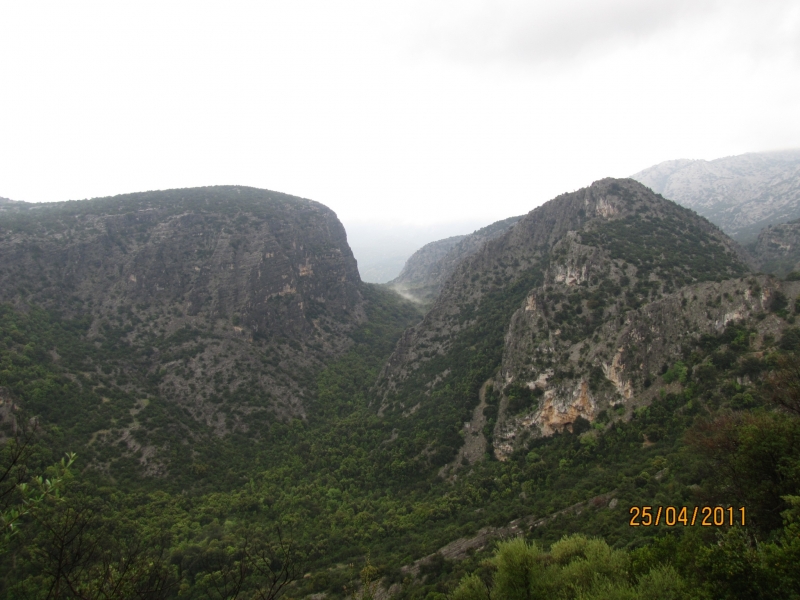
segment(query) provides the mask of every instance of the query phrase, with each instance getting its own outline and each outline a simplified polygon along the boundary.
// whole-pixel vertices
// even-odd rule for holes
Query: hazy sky
[[[319,200],[334,209],[344,221],[380,219],[421,223],[472,218],[490,221],[525,212],[561,192],[574,190],[604,176],[624,176],[666,159],[713,158],[752,151],[800,147],[800,3],[796,0],[707,0],[403,1],[160,2],[3,2],[0,6],[0,196],[31,201],[76,199],[153,189],[232,183],[267,188]]]

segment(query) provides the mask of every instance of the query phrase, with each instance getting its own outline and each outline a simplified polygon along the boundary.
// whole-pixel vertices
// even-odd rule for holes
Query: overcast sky
[[[625,176],[666,159],[713,158],[753,151],[800,147],[800,3],[795,0],[709,0],[403,1],[160,2],[3,2],[0,6],[0,196],[31,201],[78,199],[145,190],[220,184],[251,185],[315,199],[333,208],[344,221],[375,220],[422,223],[470,219],[490,221],[526,212],[561,192],[576,190],[603,176]]]

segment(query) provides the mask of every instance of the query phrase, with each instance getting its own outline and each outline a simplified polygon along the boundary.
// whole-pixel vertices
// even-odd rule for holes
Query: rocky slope
[[[786,223],[765,227],[759,234],[757,239],[750,249],[760,269],[764,272],[776,274],[780,276],[784,276],[791,272],[800,270],[800,220],[796,220]]]
[[[413,254],[406,262],[399,276],[387,284],[401,295],[419,302],[428,302],[437,295],[441,287],[441,272],[443,265],[443,261],[454,247],[467,236],[459,235],[428,243]]]
[[[631,177],[670,199],[697,212],[717,225],[730,236],[741,242],[753,241],[764,226],[780,223],[800,217],[800,149],[782,152],[752,153],[709,161],[701,160],[674,160],[664,162],[635,174]]]
[[[786,307],[786,298],[796,298],[800,290],[798,282],[785,282],[764,275],[694,284],[621,315],[618,320],[606,320],[594,334],[575,343],[559,344],[551,341],[561,335],[559,327],[541,315],[557,309],[559,305],[548,302],[547,289],[559,296],[558,286],[538,290],[529,296],[525,307],[516,312],[510,325],[500,373],[493,383],[505,391],[494,436],[496,456],[505,458],[530,435],[546,435],[572,428],[579,418],[591,422],[614,414],[623,417],[665,389],[672,389],[662,376],[704,337],[722,335],[730,325],[743,325],[756,332],[748,344],[757,351],[765,335],[775,339],[787,325],[785,320],[771,313]]]
[[[305,414],[314,374],[353,343],[348,335],[364,318],[364,304],[358,272],[341,223],[330,209],[316,202],[255,188],[224,186],[132,194],[93,200],[47,204],[13,203],[0,212],[0,300],[23,310],[36,305],[85,324],[85,340],[104,352],[102,364],[87,358],[85,377],[96,380],[91,388],[116,387],[140,401],[133,409],[136,419],[125,428],[105,430],[97,435],[110,442],[129,441],[129,446],[157,461],[160,448],[140,430],[138,442],[131,433],[146,421],[148,403],[165,401],[174,415],[171,424],[161,421],[159,427],[176,427],[183,437],[205,430],[217,435],[238,431],[254,436],[271,422]]]
[[[488,241],[494,239],[508,231],[522,217],[512,217],[491,224],[468,235],[455,236],[429,243],[417,251],[409,258],[399,276],[388,284],[393,289],[403,296],[425,304],[432,302],[438,295],[447,279],[462,260],[478,251]]]
[[[480,251],[460,262],[422,323],[406,332],[383,371],[378,387],[381,415],[402,414],[407,421],[446,422],[451,429],[430,447],[440,464],[470,435],[486,437],[498,458],[505,457],[528,436],[548,435],[572,426],[580,418],[590,421],[620,405],[623,413],[648,400],[646,392],[664,367],[675,361],[687,340],[768,309],[778,286],[770,280],[744,280],[749,270],[739,247],[706,219],[657,195],[634,180],[605,179],[577,192],[559,197],[532,211],[502,236],[484,245]],[[480,392],[488,382],[484,409],[475,414]],[[462,455],[447,468],[454,469],[477,458]]]

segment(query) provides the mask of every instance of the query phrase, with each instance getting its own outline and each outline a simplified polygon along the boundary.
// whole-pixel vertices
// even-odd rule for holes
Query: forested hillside
[[[253,188],[231,186],[152,192],[85,201],[37,205],[17,202],[0,214],[0,300],[6,302],[9,327],[23,316],[33,336],[35,367],[64,372],[68,380],[56,391],[22,402],[23,407],[59,425],[74,445],[91,443],[82,458],[114,478],[144,473],[155,477],[184,476],[170,467],[174,459],[201,471],[206,468],[205,452],[235,437],[257,440],[265,436],[271,422],[305,416],[319,369],[352,346],[351,331],[366,319],[358,272],[342,226],[332,211],[316,202]]]
[[[239,248],[259,248],[281,230],[286,267],[273,278],[295,288],[282,312],[256,311],[260,258],[240,278],[226,279],[228,259],[209,265],[211,298],[196,317],[187,313],[184,286],[163,302],[154,286],[147,308],[131,307],[120,280],[151,240],[119,235],[126,252],[109,242],[90,274],[68,280],[62,274],[76,236],[30,213],[3,222],[0,245],[28,266],[16,271],[16,258],[6,260],[0,324],[1,512],[0,589],[6,598],[561,598],[791,598],[800,596],[800,322],[800,283],[752,273],[736,245],[710,223],[630,180],[604,180],[536,209],[458,264],[427,315],[389,289],[350,279],[349,248],[322,206],[281,195],[285,213],[262,212],[277,198],[256,190],[249,205],[228,194],[219,215],[237,236],[235,214],[252,234]],[[297,389],[297,410],[252,410],[280,389]],[[219,382],[202,378],[214,365],[213,340],[226,344],[229,364]],[[194,403],[241,415],[207,423],[192,412]],[[173,262],[178,286],[199,265],[163,252]],[[314,243],[337,241],[339,253],[301,242],[305,226]],[[78,203],[56,223],[78,222],[87,209]],[[161,469],[149,469],[148,444],[162,449]],[[149,232],[174,222],[174,211],[163,208]],[[204,206],[199,202],[174,209],[191,222]],[[111,237],[86,231],[87,249]],[[186,395],[174,394],[169,377],[185,380]],[[339,306],[328,301],[327,285],[341,291]],[[212,247],[233,254],[223,236]],[[148,281],[161,266],[143,270]],[[96,291],[80,296],[88,280]]]

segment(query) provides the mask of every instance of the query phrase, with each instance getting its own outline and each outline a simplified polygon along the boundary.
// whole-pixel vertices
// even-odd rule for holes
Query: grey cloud
[[[746,14],[751,10],[765,12],[763,1],[745,0],[722,2],[718,0],[569,0],[560,2],[479,2],[456,19],[429,32],[428,42],[442,51],[461,60],[473,61],[513,59],[530,63],[555,62],[569,60],[623,46],[634,46],[669,30],[677,29],[699,21],[712,28],[720,24],[720,13],[730,9]],[[770,26],[777,26],[795,4],[789,0],[773,0],[770,4]],[[747,30],[735,33],[745,38],[759,33]],[[740,27],[747,28],[749,23],[740,23]]]

